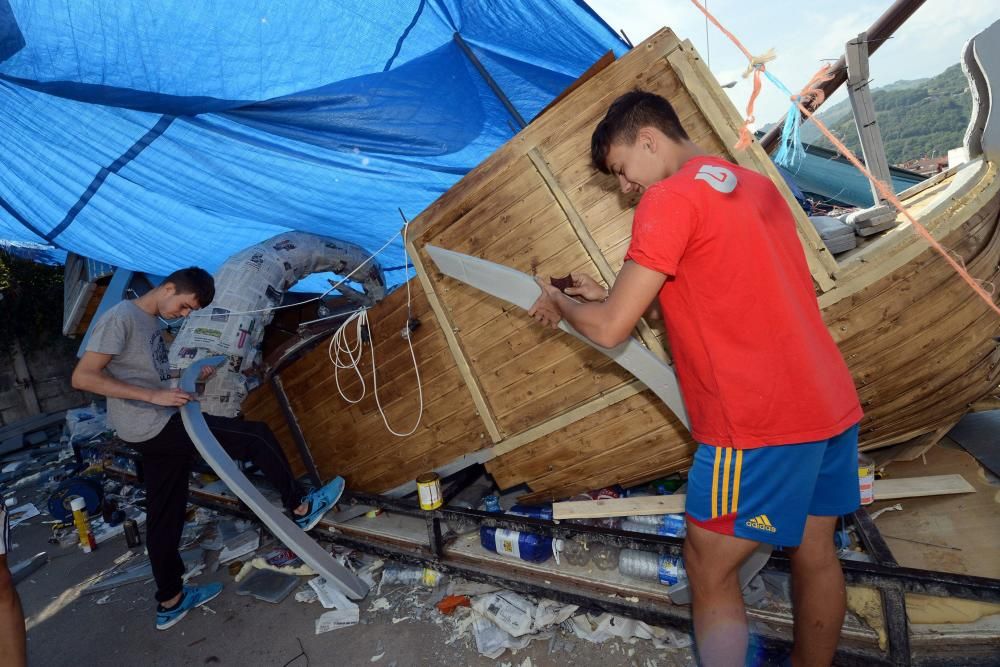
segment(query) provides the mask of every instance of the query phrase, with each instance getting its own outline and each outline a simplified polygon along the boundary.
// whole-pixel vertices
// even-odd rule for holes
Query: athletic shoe
[[[210,583],[205,585],[195,586],[184,586],[179,603],[170,609],[165,609],[161,606],[157,606],[156,629],[165,630],[176,624],[191,610],[208,602],[218,596],[224,587],[222,583]]]
[[[309,509],[306,515],[295,517],[295,522],[303,531],[308,531],[315,527],[326,513],[334,507],[339,500],[343,492],[345,483],[343,479],[338,476],[324,486],[311,492],[302,501],[309,504]]]

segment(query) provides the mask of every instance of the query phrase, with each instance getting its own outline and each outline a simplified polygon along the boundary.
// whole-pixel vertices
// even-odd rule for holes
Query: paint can
[[[875,464],[873,459],[866,455],[859,453],[858,460],[858,473],[859,479],[860,501],[861,505],[871,505],[874,501],[874,490]]]
[[[440,476],[436,473],[431,472],[418,476],[416,480],[419,502],[421,509],[426,510],[432,510],[440,507],[443,501],[440,482]]]

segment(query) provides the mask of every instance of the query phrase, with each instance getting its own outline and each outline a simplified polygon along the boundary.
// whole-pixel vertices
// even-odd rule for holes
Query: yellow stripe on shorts
[[[737,450],[736,453],[732,500],[731,512],[735,514],[738,510],[738,500],[739,496],[741,472],[742,466],[743,450]]]
[[[726,455],[724,465],[724,471],[722,485],[721,513],[725,515],[729,506],[729,493],[730,467],[732,460],[733,448],[726,448]]]
[[[712,519],[717,518],[718,514],[719,514],[717,501],[718,495],[718,480],[721,458],[721,448],[715,447],[715,453],[714,468],[713,475],[711,496],[712,506]]]

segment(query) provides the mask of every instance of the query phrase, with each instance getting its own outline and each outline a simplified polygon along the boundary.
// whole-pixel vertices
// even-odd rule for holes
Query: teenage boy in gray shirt
[[[178,550],[185,519],[191,463],[197,452],[182,423],[178,408],[196,397],[172,386],[167,352],[160,319],[184,317],[213,301],[215,291],[213,277],[201,268],[193,267],[173,272],[157,287],[137,299],[123,301],[104,313],[95,324],[84,352],[71,379],[74,388],[107,396],[109,420],[119,437],[142,454],[147,508],[147,545],[157,590],[157,629],[166,629],[179,622],[188,611],[218,596],[223,586],[217,583],[189,587],[183,584],[184,565]],[[322,488],[305,495],[293,475],[283,450],[266,424],[206,415],[206,421],[219,442],[234,459],[250,460],[281,493],[283,503],[302,530],[310,530],[337,501],[344,486],[340,476]],[[210,378],[215,369],[205,368],[200,379]]]

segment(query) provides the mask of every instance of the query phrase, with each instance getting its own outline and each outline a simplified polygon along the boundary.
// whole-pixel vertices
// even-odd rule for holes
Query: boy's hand
[[[558,325],[562,318],[562,314],[558,305],[557,299],[563,298],[561,292],[550,284],[536,277],[536,281],[542,289],[541,294],[533,305],[528,311],[528,314],[541,324],[553,328],[558,328]]]
[[[579,296],[589,302],[600,301],[604,301],[608,295],[608,291],[587,274],[570,274],[573,281],[573,286],[565,289],[565,294],[573,296]]]
[[[215,367],[209,366],[205,366],[201,368],[198,381],[203,382],[214,376],[216,371]]]
[[[157,405],[169,407],[179,407],[184,405],[194,398],[191,395],[178,388],[172,388],[170,389],[154,390],[151,393],[149,402]]]

